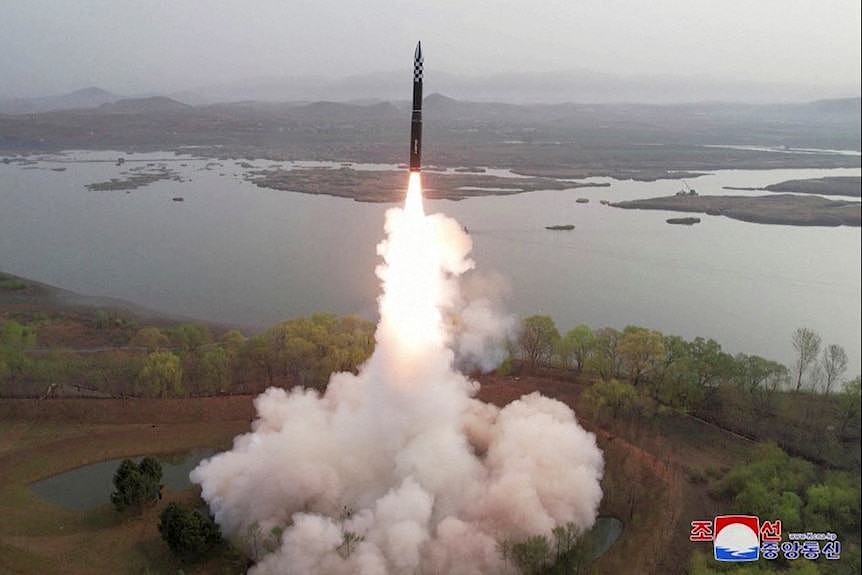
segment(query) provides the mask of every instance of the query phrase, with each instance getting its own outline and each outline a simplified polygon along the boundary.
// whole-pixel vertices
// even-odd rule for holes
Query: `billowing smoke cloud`
[[[450,328],[456,368],[469,371],[476,370],[487,372],[496,368],[508,355],[508,343],[515,335],[515,317],[503,312],[502,300],[506,290],[506,282],[499,276],[479,276],[474,272],[469,276],[459,287],[459,295],[455,300],[451,308],[446,310],[451,318]]]
[[[466,301],[459,293],[459,277],[474,266],[468,257],[472,242],[455,221],[440,215],[424,215],[417,173],[412,179],[405,208],[390,209],[386,217],[386,239],[377,248],[384,261],[377,271],[383,286],[375,351],[358,374],[334,374],[324,395],[308,390],[269,389],[255,400],[257,415],[251,432],[235,438],[233,448],[202,463],[191,473],[224,533],[256,558],[252,574],[324,574],[505,573],[511,570],[499,554],[497,542],[548,533],[556,526],[571,523],[584,530],[593,524],[601,497],[602,456],[593,435],[581,429],[568,406],[534,393],[500,409],[474,399],[478,386],[455,369],[456,358],[488,366],[494,361],[494,343],[511,323],[495,314],[491,299]],[[460,310],[460,323],[447,320],[452,310]]]

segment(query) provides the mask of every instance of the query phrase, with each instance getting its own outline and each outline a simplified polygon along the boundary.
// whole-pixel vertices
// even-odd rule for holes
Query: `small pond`
[[[602,516],[597,518],[593,528],[588,532],[587,537],[591,538],[592,546],[592,558],[596,559],[606,553],[622,534],[624,525],[622,521],[615,517],[609,516]]]
[[[82,466],[47,478],[31,484],[31,488],[39,497],[57,505],[78,511],[87,511],[109,503],[110,494],[113,488],[112,482],[114,473],[124,458],[117,458]],[[182,453],[154,456],[160,461],[163,471],[162,482],[166,489],[180,491],[190,487],[189,473],[197,466],[199,462],[215,453],[213,449],[197,449]],[[624,525],[618,518],[610,516],[600,516],[586,536],[591,540],[592,558],[596,559],[606,553],[622,534]],[[143,456],[131,458],[139,462]]]
[[[31,484],[31,489],[40,497],[56,505],[79,511],[86,511],[109,503],[114,473],[124,458],[117,458],[79,467],[47,478]],[[198,449],[177,454],[155,455],[162,465],[163,473],[162,484],[168,489],[176,491],[187,489],[190,485],[189,474],[199,462],[215,453],[213,449]],[[139,462],[144,456],[131,458]]]

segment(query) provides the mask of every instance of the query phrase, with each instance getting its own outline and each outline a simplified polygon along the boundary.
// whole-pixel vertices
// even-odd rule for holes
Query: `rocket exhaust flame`
[[[412,217],[424,217],[424,211],[421,178],[420,173],[412,172],[409,175],[408,189],[405,201],[405,211]]]
[[[357,374],[334,373],[323,395],[311,390],[270,388],[255,400],[257,415],[250,432],[235,438],[232,449],[202,462],[192,473],[224,534],[254,558],[253,575],[295,574],[376,575],[427,573],[516,573],[499,554],[498,542],[549,533],[555,526],[570,524],[583,531],[593,524],[601,497],[602,456],[592,435],[578,425],[573,411],[563,404],[534,393],[499,409],[474,398],[478,386],[455,369],[460,340],[502,342],[508,322],[491,319],[489,308],[467,300],[459,290],[459,276],[473,268],[470,239],[456,221],[439,214],[424,214],[420,173],[412,171],[404,205],[386,212],[385,238],[376,248],[383,261],[376,270],[382,286],[375,350]],[[458,312],[464,319],[458,332],[445,317]]]
[[[380,300],[381,321],[396,334],[395,341],[406,352],[424,349],[430,345],[438,346],[443,344],[443,317],[437,303],[440,299],[442,261],[443,255],[434,237],[435,229],[426,220],[423,205],[420,173],[411,171],[404,208],[399,215],[387,220],[388,239],[377,252],[387,258],[387,266],[378,268],[378,274],[387,286]]]

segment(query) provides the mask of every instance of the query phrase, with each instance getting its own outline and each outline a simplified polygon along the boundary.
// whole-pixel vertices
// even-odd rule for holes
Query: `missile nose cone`
[[[415,50],[414,57],[415,62],[421,62],[423,58],[422,55],[421,45],[421,41],[419,42],[418,42]]]

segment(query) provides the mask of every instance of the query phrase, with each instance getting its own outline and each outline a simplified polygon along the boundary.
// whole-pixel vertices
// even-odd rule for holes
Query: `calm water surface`
[[[76,468],[50,477],[31,484],[31,489],[40,497],[57,505],[79,511],[85,511],[110,503],[110,495],[113,490],[113,477],[123,458],[104,461]],[[215,450],[199,449],[180,454],[155,456],[161,462],[163,472],[162,483],[166,489],[180,491],[190,487],[189,474],[201,460],[212,455]],[[142,457],[135,457],[134,461],[139,462]]]
[[[74,152],[26,166],[0,164],[0,269],[82,293],[121,298],[163,312],[258,328],[290,317],[320,311],[374,316],[378,283],[373,273],[386,205],[257,188],[241,179],[244,169],[230,160],[206,170],[207,159],[178,158],[169,153],[137,154]],[[792,358],[791,335],[796,326],[809,326],[822,333],[825,343],[839,343],[849,351],[852,373],[860,372],[860,229],[758,225],[702,214],[703,223],[690,227],[665,224],[671,212],[614,209],[599,204],[600,199],[619,200],[668,195],[680,189],[680,181],[637,182],[592,178],[612,186],[477,198],[461,201],[428,201],[427,210],[450,214],[470,229],[479,275],[495,276],[508,287],[508,308],[517,314],[550,313],[563,330],[582,322],[596,326],[638,324],[689,337],[700,335],[717,339],[727,350],[757,353],[789,364]],[[860,174],[860,169],[721,171],[687,181],[702,194],[764,194],[721,190],[722,186],[761,186],[787,179]],[[84,185],[118,176],[139,163],[69,162],[75,159],[110,159],[118,156],[158,163],[161,157],[187,181],[161,181],[133,191],[87,191]],[[572,232],[547,232],[546,224],[576,224]],[[257,160],[255,167],[273,166],[275,162]],[[361,169],[379,169],[391,166],[355,166]],[[588,204],[576,204],[578,197],[590,198]]]

